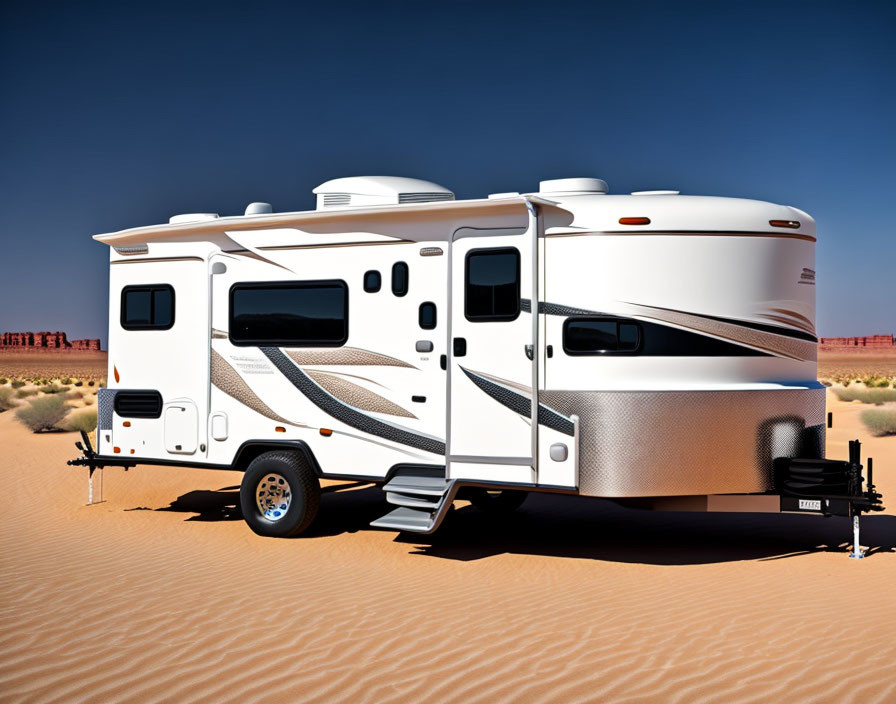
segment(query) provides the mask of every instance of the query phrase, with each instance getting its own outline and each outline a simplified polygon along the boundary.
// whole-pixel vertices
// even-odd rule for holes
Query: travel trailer
[[[391,176],[335,179],[317,187],[314,211],[277,213],[267,203],[252,203],[241,217],[202,213],[179,215],[162,224],[95,236],[110,253],[109,387],[99,392],[96,452],[88,443],[76,464],[92,468],[149,464],[233,469],[242,472],[241,511],[252,530],[265,536],[291,536],[306,530],[318,511],[320,477],[380,481],[393,510],[371,525],[399,531],[433,532],[457,497],[488,511],[511,511],[532,491],[602,497],[648,508],[674,510],[792,512],[852,516],[880,508],[880,495],[863,479],[857,442],[846,461],[824,460],[825,390],[816,380],[814,220],[794,207],[743,199],[685,196],[669,190],[610,196],[606,182],[592,177],[542,181],[537,193],[497,193],[481,199],[455,200],[452,191],[431,182]]]

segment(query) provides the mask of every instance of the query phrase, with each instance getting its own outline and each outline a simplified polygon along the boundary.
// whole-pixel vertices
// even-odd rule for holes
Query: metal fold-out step
[[[383,487],[388,502],[398,508],[371,523],[372,527],[390,530],[424,533],[431,533],[438,527],[453,502],[456,491],[454,480],[446,480],[444,476],[436,476],[430,471],[416,471],[411,469],[403,472],[392,479]]]

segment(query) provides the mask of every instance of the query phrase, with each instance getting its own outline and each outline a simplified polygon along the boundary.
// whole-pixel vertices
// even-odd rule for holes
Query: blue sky
[[[333,177],[364,174],[409,175],[443,183],[463,199],[498,191],[533,190],[540,179],[594,175],[608,180],[612,192],[671,187],[684,193],[749,197],[796,205],[818,220],[818,330],[825,336],[896,332],[896,231],[892,219],[896,183],[896,3],[751,2],[737,3],[242,3],[41,3],[0,2],[0,330],[61,329],[76,337],[106,337],[107,250],[89,235],[161,221],[178,212],[240,213],[251,200],[269,200],[278,211],[313,208],[312,187]]]

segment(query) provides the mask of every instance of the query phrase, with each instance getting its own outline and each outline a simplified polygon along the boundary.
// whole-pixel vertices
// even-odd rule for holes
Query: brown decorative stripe
[[[417,368],[412,365],[396,358],[358,348],[346,347],[339,348],[303,348],[285,349],[284,352],[297,364],[301,366],[310,365],[386,366]]]
[[[227,339],[228,335],[226,332],[213,328],[211,330],[211,339]]]
[[[396,416],[416,419],[416,416],[389,400],[365,388],[334,375],[305,369],[305,373],[331,395],[349,405],[360,410]]]
[[[816,238],[810,235],[794,233],[751,231],[670,231],[627,230],[625,231],[597,231],[566,233],[555,233],[544,235],[548,237],[568,237],[598,235],[622,235],[631,236],[635,235],[664,236],[732,236],[763,237],[784,238],[797,239],[816,243]]]
[[[748,327],[751,323],[744,321],[727,321],[712,317],[656,307],[630,303],[635,309],[635,314],[642,317],[679,326],[686,329],[715,336],[733,342],[765,351],[769,353],[802,361],[808,361],[817,359],[817,346],[815,342],[787,336],[789,331],[784,330],[779,334]]]
[[[256,395],[239,374],[219,353],[211,349],[211,383],[220,390],[254,411],[274,421],[298,427],[310,427],[305,424],[292,422],[275,413]]]

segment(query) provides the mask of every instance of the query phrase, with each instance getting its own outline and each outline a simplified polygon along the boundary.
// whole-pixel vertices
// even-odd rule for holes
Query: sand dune
[[[534,495],[511,520],[498,524],[469,506],[459,507],[435,536],[406,538],[366,529],[367,523],[386,509],[380,489],[357,483],[327,485],[319,519],[308,537],[285,541],[258,538],[239,519],[235,473],[169,468],[106,469],[103,504],[86,507],[86,471],[67,468],[74,434],[32,435],[0,413],[0,439],[4,448],[0,530],[0,701],[410,701],[819,702],[882,702],[896,700],[896,594],[896,516],[891,512],[865,519],[864,540],[875,548],[868,560],[852,562],[844,554],[850,531],[847,520],[784,516],[676,514],[628,511],[597,500]],[[857,425],[860,406],[829,399],[836,425],[829,433],[829,455],[845,456],[847,440],[858,435],[875,458],[878,484],[896,508],[896,438],[869,438]]]

